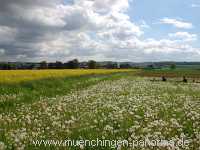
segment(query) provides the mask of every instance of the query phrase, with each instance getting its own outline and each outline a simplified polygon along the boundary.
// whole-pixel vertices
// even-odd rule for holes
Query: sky
[[[168,0],[164,1],[158,0],[0,0],[0,61],[38,61],[61,61],[65,62],[72,59],[76,58],[82,61],[92,60],[101,61],[130,61],[134,62],[165,61],[200,61],[200,0]]]

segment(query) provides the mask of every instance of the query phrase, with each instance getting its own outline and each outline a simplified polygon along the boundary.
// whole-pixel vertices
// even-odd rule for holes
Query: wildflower
[[[6,149],[6,145],[4,143],[0,141],[0,150],[5,150]]]

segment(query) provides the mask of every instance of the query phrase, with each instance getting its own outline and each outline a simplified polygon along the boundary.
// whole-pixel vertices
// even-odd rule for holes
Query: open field
[[[200,84],[191,82],[188,83],[176,82],[176,78],[172,78],[169,82],[151,82],[149,77],[141,77],[141,73],[146,76],[150,72],[138,71],[133,70],[132,72],[97,75],[90,75],[75,77],[58,77],[36,80],[29,80],[21,82],[14,82],[7,84],[5,82],[0,84],[0,149],[67,149],[106,149],[104,150],[116,149],[115,143],[106,147],[89,147],[83,145],[75,147],[66,147],[64,140],[68,139],[75,140],[93,140],[97,139],[118,140],[127,140],[130,146],[124,147],[116,146],[120,149],[148,150],[150,149],[167,150],[171,149],[196,150],[200,149]],[[142,147],[142,144],[133,148],[133,141],[144,141],[145,139],[152,140],[166,140],[176,143],[165,146],[161,145],[157,147],[152,146]],[[186,141],[187,145],[176,145],[181,141]],[[176,77],[181,77],[183,74],[176,73]]]
[[[23,103],[27,103],[25,104],[32,103],[38,101],[44,97],[49,97],[47,98],[65,95],[69,93],[74,90],[79,90],[106,80],[113,80],[121,78],[126,76],[129,74],[134,74],[135,70],[134,71],[125,73],[127,71],[126,69],[125,72],[113,73],[90,75],[77,76],[65,77],[57,77],[40,79],[40,80],[25,81],[17,83],[0,83],[0,112],[9,111],[13,111],[11,110],[15,109],[16,105],[20,105]]]
[[[185,69],[164,69],[166,70],[158,69],[154,69],[150,70],[148,69],[139,71],[138,74],[139,76],[150,77],[161,77],[163,76],[173,78],[182,77],[184,76],[188,78],[192,78],[195,79],[195,78],[199,79],[200,77],[200,69],[187,69],[183,68]]]
[[[132,70],[126,69],[104,69],[87,69],[89,70],[83,69],[74,69],[76,70],[71,69],[67,69],[65,70],[7,70],[9,71],[1,70],[0,73],[0,83],[16,83],[30,81],[44,79],[48,78],[52,78],[71,77],[76,77],[85,75],[100,74],[107,74],[121,72],[127,72]]]

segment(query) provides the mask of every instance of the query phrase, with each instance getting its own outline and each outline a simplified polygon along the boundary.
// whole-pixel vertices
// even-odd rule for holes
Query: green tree
[[[46,61],[42,61],[41,63],[40,61],[40,68],[43,69],[47,69],[48,67],[48,65]]]
[[[172,64],[171,63],[170,68],[174,70],[175,68],[176,70],[176,64]]]
[[[79,61],[76,59],[72,60],[67,63],[68,68],[71,69],[78,69],[79,67]]]
[[[56,68],[58,69],[62,69],[63,67],[63,63],[59,61],[56,61]]]
[[[88,67],[89,69],[93,69],[97,68],[97,64],[96,61],[92,60],[91,59],[88,63]]]

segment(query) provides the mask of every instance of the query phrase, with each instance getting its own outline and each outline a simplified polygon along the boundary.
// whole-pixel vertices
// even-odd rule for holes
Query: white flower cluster
[[[196,84],[194,89],[192,84],[187,84],[168,82],[167,83],[159,82],[152,83],[146,78],[134,78],[127,78],[114,81],[107,81],[101,82],[86,89],[72,92],[68,95],[62,97],[58,96],[54,98],[44,98],[32,104],[24,104],[17,107],[15,111],[11,112],[5,112],[0,115],[0,134],[4,133],[0,138],[0,145],[0,149],[25,149],[32,146],[32,140],[37,139],[64,139],[69,138],[76,139],[85,138],[90,139],[94,138],[111,139],[126,139],[130,141],[146,139],[163,139],[177,141],[183,139],[191,141],[187,147],[165,147],[162,149],[198,149],[200,146],[200,85]],[[145,150],[152,149],[155,147],[146,147]]]

